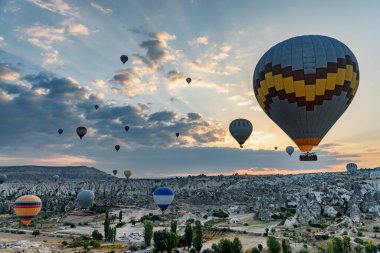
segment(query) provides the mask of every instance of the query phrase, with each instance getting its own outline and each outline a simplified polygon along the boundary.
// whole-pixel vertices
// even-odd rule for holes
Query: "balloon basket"
[[[317,156],[313,151],[312,153],[306,152],[308,153],[304,153],[300,155],[299,160],[302,161],[317,161]]]

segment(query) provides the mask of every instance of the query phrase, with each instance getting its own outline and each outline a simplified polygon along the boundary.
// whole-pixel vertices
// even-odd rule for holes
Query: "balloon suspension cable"
[[[240,144],[240,148],[243,148],[243,146],[244,145]]]

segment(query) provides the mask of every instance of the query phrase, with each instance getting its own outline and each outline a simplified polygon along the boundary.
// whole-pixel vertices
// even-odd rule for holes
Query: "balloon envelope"
[[[125,126],[126,133],[127,132],[129,132],[127,131],[131,128],[129,126]]]
[[[348,163],[346,166],[347,171],[352,174],[355,174],[357,170],[357,164],[353,163]]]
[[[120,58],[120,59],[124,65],[128,60],[128,56],[126,55],[122,55]]]
[[[92,191],[88,190],[83,190],[79,192],[77,196],[77,200],[80,207],[86,209],[90,208],[93,204],[95,197],[94,193]]]
[[[113,170],[113,174],[115,177],[118,171],[117,170]]]
[[[33,218],[37,216],[39,213],[42,207],[42,202],[40,198],[34,195],[26,195],[19,197],[15,202],[14,207],[14,211],[16,215],[21,221],[25,226],[29,225]]]
[[[192,80],[189,76],[187,79],[186,77],[186,81],[189,85],[190,84]]]
[[[53,178],[55,182],[59,179],[59,175],[54,175]]]
[[[243,145],[247,139],[248,139],[252,132],[253,128],[253,127],[250,121],[245,119],[235,119],[230,123],[229,130],[231,134],[240,145],[241,149],[243,146]]]
[[[63,133],[63,129],[58,129],[58,133],[61,135]]]
[[[80,138],[81,139],[84,137],[87,132],[87,129],[85,127],[81,126],[76,129],[77,134]]]
[[[133,173],[129,170],[125,170],[124,173],[124,175],[128,180],[129,178],[132,174]]]
[[[120,145],[115,145],[115,150],[118,151],[120,150]]]
[[[0,184],[3,184],[7,179],[7,178],[6,174],[0,174]]]
[[[308,152],[318,145],[329,130],[349,106],[356,93],[359,82],[359,72],[358,63],[354,55],[346,45],[339,41],[329,37],[317,35],[306,35],[288,39],[276,45],[267,51],[258,62],[254,72],[253,81],[253,88],[257,101],[264,111],[296,144],[302,152]]]
[[[97,110],[99,107],[100,106],[96,105],[93,107]]]
[[[158,187],[153,193],[153,197],[154,201],[158,206],[161,210],[163,212],[167,209],[172,202],[174,198],[174,192],[171,188],[165,187]]]
[[[292,155],[294,151],[294,147],[290,146],[287,146],[286,149],[286,154],[287,152],[290,157]]]
[[[179,137],[179,133],[177,133],[175,134],[177,138]]]

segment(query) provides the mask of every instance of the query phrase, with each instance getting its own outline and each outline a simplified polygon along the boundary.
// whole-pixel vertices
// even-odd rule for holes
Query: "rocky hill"
[[[0,167],[0,173],[6,174],[8,179],[7,182],[10,183],[39,183],[53,181],[53,175],[59,175],[61,182],[69,181],[70,182],[78,182],[88,180],[95,181],[104,180],[111,177],[110,175],[97,169],[92,167],[80,166],[67,166],[61,167],[45,166],[41,166],[26,165],[22,166],[12,166]]]

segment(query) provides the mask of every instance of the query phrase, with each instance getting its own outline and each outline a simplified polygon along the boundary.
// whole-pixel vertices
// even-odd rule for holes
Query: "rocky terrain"
[[[169,186],[175,190],[175,200],[172,205],[171,212],[176,212],[182,210],[196,212],[209,212],[220,208],[226,211],[242,213],[251,213],[261,220],[272,220],[276,218],[285,220],[284,226],[290,228],[301,225],[320,223],[321,218],[327,217],[336,218],[342,217],[341,226],[349,227],[354,224],[358,225],[365,219],[380,219],[380,180],[369,180],[367,172],[359,172],[354,175],[343,173],[322,173],[295,175],[250,176],[244,175],[208,177],[204,176],[164,179],[121,179],[110,176],[93,168],[82,167],[80,176],[72,167],[56,168],[54,172],[49,175],[41,169],[41,176],[36,180],[29,180],[21,182],[12,182],[14,174],[8,173],[10,180],[0,186],[0,213],[12,212],[12,203],[18,197],[24,194],[35,194],[41,197],[44,206],[43,211],[73,211],[76,207],[76,195],[82,189],[91,189],[96,195],[95,202],[97,206],[156,208],[151,195],[155,188],[161,186]],[[50,178],[54,173],[61,175],[61,179],[56,183]],[[283,216],[290,211],[295,215]],[[4,168],[0,168],[0,173],[4,172]],[[336,230],[340,229],[337,223]],[[33,167],[35,171],[39,168]]]

